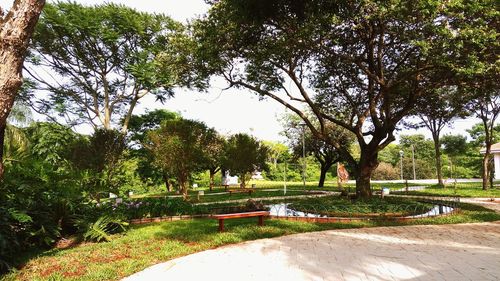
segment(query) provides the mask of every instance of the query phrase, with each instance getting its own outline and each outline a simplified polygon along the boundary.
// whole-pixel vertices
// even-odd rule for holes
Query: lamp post
[[[306,186],[306,167],[305,150],[305,130],[306,124],[303,122],[298,125],[302,128],[302,135],[303,161],[303,170],[302,175],[303,179],[303,183],[304,189]]]
[[[400,166],[401,174],[401,180],[403,180],[403,157],[404,153],[401,149],[399,152],[400,158],[400,162],[401,162]]]

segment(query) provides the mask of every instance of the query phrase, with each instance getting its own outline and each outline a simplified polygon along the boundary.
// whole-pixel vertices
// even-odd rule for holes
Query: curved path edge
[[[298,280],[498,280],[500,272],[500,221],[495,222],[469,224],[384,227],[325,231],[292,235],[246,242],[197,253],[155,265],[124,279],[128,281],[153,280],[233,280],[285,280],[289,281]]]

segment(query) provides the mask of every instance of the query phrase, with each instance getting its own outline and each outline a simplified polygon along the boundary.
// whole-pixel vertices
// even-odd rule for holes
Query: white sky
[[[180,112],[186,118],[204,121],[208,126],[216,128],[220,133],[227,134],[241,132],[250,133],[262,140],[284,140],[279,134],[282,128],[278,120],[286,111],[283,106],[272,100],[259,101],[257,96],[248,91],[227,90],[222,92],[223,83],[217,83],[206,93],[200,93],[183,89],[177,89],[175,97],[169,100],[165,104],[155,103],[153,98],[147,98],[142,101],[141,105],[137,107],[135,114],[143,113],[146,109],[164,108],[168,110]],[[76,2],[84,4],[98,4],[106,2],[120,3],[147,12],[164,13],[179,21],[184,22],[189,19],[206,12],[208,7],[203,0],[113,0],[109,1],[89,0],[76,0]],[[444,130],[443,134],[458,134],[467,135],[465,130],[475,124],[478,120],[459,120],[450,128]],[[410,134],[421,133],[430,138],[430,133],[423,129],[417,130],[402,130],[400,134]],[[14,0],[0,0],[0,6],[5,9],[9,8]]]

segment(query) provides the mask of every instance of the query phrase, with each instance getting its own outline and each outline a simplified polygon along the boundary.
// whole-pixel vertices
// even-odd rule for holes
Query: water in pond
[[[454,208],[447,206],[439,205],[435,205],[433,208],[426,213],[417,215],[409,216],[406,218],[416,218],[431,217],[436,216],[442,214],[448,214],[453,212]],[[441,208],[441,213],[440,211]]]
[[[269,208],[269,211],[271,216],[279,216],[300,217],[310,217],[314,218],[321,217],[327,217],[326,215],[307,213],[301,212],[303,211],[298,211],[288,208],[289,203],[282,203],[280,204],[276,204],[265,206]]]
[[[268,205],[265,207],[269,208],[270,216],[277,216],[300,217],[309,217],[314,218],[327,217],[327,215],[317,214],[311,213],[307,213],[300,211],[295,210],[288,208],[289,203],[282,203],[278,204]],[[427,212],[419,215],[408,216],[405,218],[420,218],[436,216],[442,214],[448,214],[453,212],[454,208],[447,206],[436,205]]]

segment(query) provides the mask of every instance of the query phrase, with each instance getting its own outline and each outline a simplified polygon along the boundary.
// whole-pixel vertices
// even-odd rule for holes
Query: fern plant
[[[80,224],[82,231],[82,236],[85,241],[103,242],[103,241],[107,242],[111,241],[111,234],[119,233],[126,230],[126,229],[129,224],[121,219],[112,217],[107,215],[103,215],[93,222],[89,222],[81,221]]]

